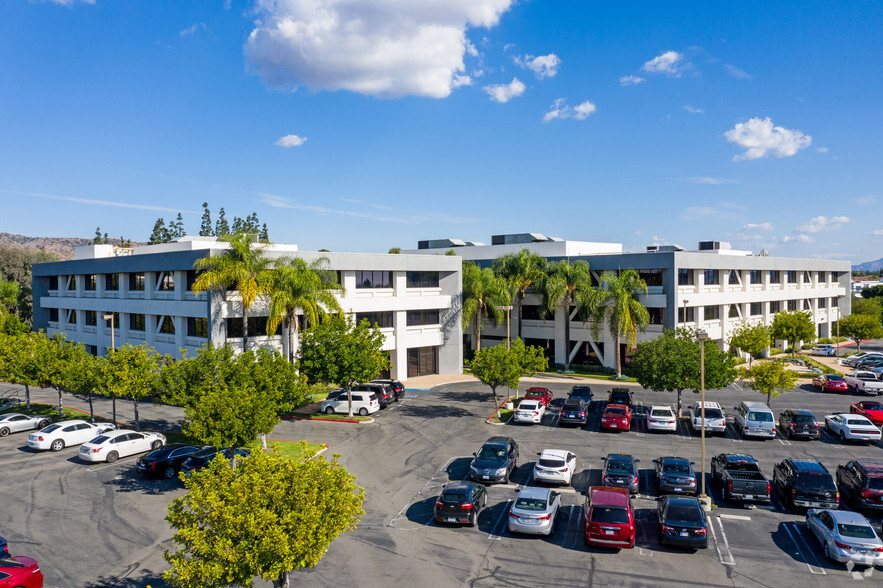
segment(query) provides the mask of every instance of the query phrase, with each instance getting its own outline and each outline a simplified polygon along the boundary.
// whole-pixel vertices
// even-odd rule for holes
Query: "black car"
[[[385,385],[379,384],[358,384],[353,386],[351,390],[354,392],[374,392],[376,396],[381,409],[387,408],[390,403],[394,401],[394,395],[391,388]]]
[[[593,396],[590,386],[582,384],[578,385],[574,385],[568,395],[568,399],[583,400],[587,405],[592,402]]]
[[[376,379],[371,381],[368,383],[377,384],[381,384],[389,386],[393,393],[395,403],[398,402],[400,398],[404,396],[405,389],[402,383],[396,380],[386,379]]]
[[[660,493],[697,494],[697,478],[693,469],[693,462],[681,457],[661,457],[654,460],[656,475]]]
[[[180,470],[189,476],[193,473],[201,470],[208,466],[215,456],[221,453],[227,461],[231,460],[234,454],[238,457],[247,457],[251,455],[251,450],[244,448],[236,448],[234,451],[228,448],[222,450],[212,446],[208,446],[195,453],[185,459],[182,464]]]
[[[587,422],[588,408],[587,404],[584,400],[577,398],[567,398],[563,404],[560,411],[559,424],[570,424],[585,425]]]
[[[496,436],[488,439],[478,452],[473,454],[474,458],[470,466],[470,476],[473,480],[488,483],[499,482],[508,483],[512,473],[517,467],[519,453],[517,444],[512,438]]]
[[[789,438],[796,437],[800,437],[812,439],[819,439],[820,431],[819,425],[813,413],[807,410],[787,409],[781,413],[778,423],[781,431]]]
[[[839,505],[839,493],[833,478],[826,468],[818,461],[811,459],[802,459],[790,458],[784,460],[774,467],[773,484],[783,498],[786,505],[791,507],[822,508],[838,509]]]
[[[666,495],[659,498],[657,510],[660,523],[659,534],[659,543],[685,547],[703,549],[707,548],[708,523],[704,512],[697,498],[691,497]]]
[[[883,510],[883,462],[877,462],[866,460],[856,460],[839,465],[837,472],[837,484],[844,498],[850,498],[860,508],[872,510]]]
[[[633,400],[631,391],[626,388],[612,388],[608,400],[608,404],[620,404],[632,407],[633,405]]]
[[[184,461],[193,454],[206,448],[206,446],[200,446],[177,443],[172,443],[155,450],[137,459],[136,464],[136,469],[141,476],[172,478],[178,474]]]
[[[610,486],[627,488],[633,494],[637,493],[639,489],[639,479],[636,465],[640,460],[630,455],[622,454],[609,454],[604,458],[605,464],[602,476],[602,484],[606,486]]]
[[[483,485],[471,482],[454,482],[445,486],[435,504],[434,511],[434,518],[437,523],[461,523],[476,526],[480,512],[487,504],[487,491]]]

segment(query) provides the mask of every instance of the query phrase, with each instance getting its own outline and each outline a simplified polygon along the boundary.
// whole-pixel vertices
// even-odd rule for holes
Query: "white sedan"
[[[162,447],[166,440],[162,434],[151,432],[138,432],[123,429],[102,434],[81,445],[78,456],[84,461],[93,462],[105,461],[111,464],[121,457],[145,452]]]
[[[648,430],[655,431],[676,431],[677,425],[677,419],[671,407],[662,405],[653,405],[647,413],[647,424]]]
[[[0,414],[0,437],[5,437],[11,433],[35,429],[39,429],[45,427],[51,423],[50,419],[44,416],[33,416],[17,413]]]
[[[860,441],[872,444],[877,443],[881,438],[881,431],[870,420],[863,416],[859,415],[842,413],[843,414],[827,415],[825,418],[825,427],[827,431],[839,437],[841,442],[850,441]]]
[[[542,482],[569,485],[571,482],[573,473],[576,468],[576,459],[574,454],[566,450],[552,449],[547,449],[538,454],[539,458],[533,473],[533,478],[534,482]]]
[[[33,449],[59,451],[65,447],[82,444],[108,431],[114,430],[116,426],[111,423],[90,423],[83,420],[67,420],[51,425],[31,434],[28,439],[28,447]]]
[[[542,402],[534,400],[524,400],[520,402],[514,416],[515,423],[524,423],[537,424],[541,423],[545,410],[545,406]]]

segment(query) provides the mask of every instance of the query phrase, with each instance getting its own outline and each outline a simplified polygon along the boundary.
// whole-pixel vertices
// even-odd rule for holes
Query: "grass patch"
[[[294,418],[309,420],[348,420],[367,421],[371,420],[371,417],[365,416],[354,415],[351,417],[345,414],[306,413],[300,412],[293,412],[289,413],[282,413],[282,416],[286,416]]]
[[[537,374],[537,376],[547,375],[551,376],[564,375],[588,378],[602,380],[617,382],[637,382],[636,378],[624,376],[618,379],[615,374],[607,373],[599,371],[597,372],[577,370],[570,370],[566,372],[542,372]]]
[[[296,460],[301,460],[305,449],[307,454],[313,454],[324,448],[324,444],[316,443],[306,443],[302,446],[301,442],[287,441],[273,441],[268,443],[268,447],[276,449],[281,456]],[[262,447],[260,441],[256,440],[249,446],[253,450],[258,450]]]

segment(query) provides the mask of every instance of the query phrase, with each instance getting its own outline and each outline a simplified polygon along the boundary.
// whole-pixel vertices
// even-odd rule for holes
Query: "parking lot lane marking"
[[[809,553],[812,557],[813,561],[817,564],[819,563],[806,543],[801,535],[795,523],[784,523],[783,526],[797,549],[802,560],[812,574],[826,575],[826,571],[822,568],[818,566],[814,566],[810,564],[806,555],[791,530],[791,526],[794,525],[794,531],[800,538],[802,542],[807,548]]]
[[[735,561],[730,549],[724,527],[720,517],[718,516],[716,520],[719,525],[726,552],[727,560],[726,562],[722,557],[721,563],[725,565],[731,565],[735,566]]]
[[[740,515],[735,515],[722,513],[722,514],[717,515],[719,518],[724,519],[735,520],[750,521],[752,517]]]
[[[652,551],[646,550],[643,548],[638,548],[639,555],[652,557],[653,555]]]
[[[737,382],[733,382],[733,385],[738,391],[743,392],[744,390]]]
[[[573,516],[577,509],[577,507],[572,507],[568,510],[570,511],[568,516],[564,534],[565,538],[563,546],[567,547],[571,542],[567,540],[567,536],[570,532],[572,528],[571,524],[573,519]],[[574,537],[578,534],[574,533]],[[576,544],[574,540],[572,543]]]
[[[113,463],[107,464],[101,466],[90,468],[89,468],[85,471],[91,472],[98,471],[119,465],[122,463],[119,461]]]
[[[422,496],[424,492],[428,490],[432,485],[436,485],[439,478],[444,474],[446,475],[448,466],[456,460],[465,458],[462,455],[449,458],[439,469],[405,505],[386,525],[400,530],[413,530],[413,528],[409,529],[401,529],[395,526],[396,521],[403,516],[404,512]]]
[[[492,529],[492,533],[488,535],[488,540],[501,540],[501,536],[505,528],[505,524],[505,520],[507,520],[510,508],[513,501],[510,498],[506,503],[500,517]],[[497,528],[501,526],[501,522],[504,524],[503,529],[502,527],[498,533]]]

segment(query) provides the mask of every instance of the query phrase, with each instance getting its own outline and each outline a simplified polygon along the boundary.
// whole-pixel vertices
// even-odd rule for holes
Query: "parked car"
[[[878,367],[883,366],[883,358],[875,357],[876,358],[867,359],[857,362],[854,367],[859,370],[869,371],[873,369]]]
[[[625,405],[629,407],[633,407],[633,397],[631,391],[627,388],[612,388],[608,398],[608,404],[614,404]]]
[[[477,521],[481,511],[486,507],[488,498],[486,489],[483,485],[472,482],[453,482],[446,485],[435,503],[434,512],[435,521],[441,523],[462,523],[473,527],[477,525]]]
[[[810,350],[810,354],[816,356],[820,356],[831,357],[836,355],[836,346],[831,344],[817,344]]]
[[[568,394],[568,398],[573,399],[579,399],[585,401],[587,405],[592,402],[593,396],[590,385],[579,384],[573,386],[571,390]]]
[[[852,441],[858,441],[872,444],[876,444],[881,438],[881,431],[869,420],[863,416],[852,414],[842,414],[826,415],[825,420],[825,427],[827,431],[839,438],[841,442]]]
[[[838,466],[836,477],[837,485],[843,498],[849,498],[861,508],[877,510],[883,509],[883,462],[859,460],[854,460]]]
[[[837,510],[819,510],[813,509],[806,513],[806,525],[819,541],[825,552],[826,558],[843,563],[850,562],[861,565],[870,566],[883,565],[883,543],[872,526],[864,516],[859,513]]]
[[[246,448],[239,447],[232,450],[229,448],[221,449],[211,446],[206,446],[184,459],[180,467],[180,471],[189,476],[196,472],[200,471],[209,466],[212,460],[218,455],[222,455],[225,461],[229,461],[234,458],[239,459],[247,458],[251,455],[251,451]]]
[[[606,547],[633,548],[635,544],[636,526],[634,512],[629,492],[625,488],[601,486],[595,486],[587,489],[583,523],[585,542],[590,545]]]
[[[683,457],[661,457],[654,460],[656,477],[660,494],[697,494],[697,477],[693,469],[694,463],[684,458]]]
[[[173,478],[178,474],[184,461],[198,452],[210,448],[206,446],[191,445],[180,443],[172,443],[152,451],[136,460],[136,472],[145,477],[156,477]]]
[[[379,384],[356,384],[351,389],[352,392],[370,393],[374,393],[377,399],[380,410],[388,407],[388,405],[394,401],[394,394],[391,388],[385,385]]]
[[[586,425],[588,416],[588,407],[585,401],[579,398],[575,399],[571,397],[564,402],[560,411],[559,424],[567,424]]]
[[[844,361],[845,365],[853,366],[857,363],[863,360],[873,358],[879,357],[883,358],[883,353],[875,352],[861,352],[848,356]]]
[[[659,541],[661,545],[665,544],[698,549],[706,549],[708,544],[707,539],[708,529],[706,516],[697,498],[691,497],[666,495],[659,498],[657,509],[660,523],[659,534]]]
[[[649,431],[667,431],[672,432],[676,431],[677,425],[677,419],[672,407],[661,405],[653,405],[647,413],[647,426]]]
[[[379,402],[375,393],[371,392],[353,392],[349,395],[352,397],[352,406],[353,414],[364,416],[375,413],[380,410]],[[320,405],[320,411],[329,414],[348,414],[349,397],[347,395],[345,390],[333,395],[330,394]]]
[[[112,464],[119,458],[146,452],[160,448],[165,444],[165,436],[159,433],[151,432],[138,432],[125,429],[107,432],[94,438],[80,446],[78,456],[82,461],[93,462],[105,461]]]
[[[849,389],[859,393],[880,395],[883,394],[883,381],[879,380],[874,372],[859,370],[856,370],[844,376],[843,379]]]
[[[552,391],[547,388],[537,387],[530,387],[525,394],[524,400],[533,400],[538,401],[547,407],[551,401],[553,396]]]
[[[779,427],[787,438],[799,437],[803,437],[811,439],[818,439],[820,435],[820,427],[813,413],[807,410],[793,409],[786,409],[781,414],[779,418]]]
[[[526,399],[520,402],[513,416],[514,422],[519,423],[537,424],[541,423],[546,409],[545,405],[540,401],[533,399],[528,400]]]
[[[602,485],[626,488],[632,493],[637,493],[639,490],[639,479],[636,465],[640,460],[630,455],[622,454],[609,454],[603,459],[605,463],[602,475]]]
[[[83,420],[73,419],[55,423],[29,435],[28,440],[28,447],[33,449],[59,451],[66,447],[79,445],[107,431],[115,430],[117,426],[112,423],[89,423]]]
[[[852,404],[850,407],[850,413],[857,414],[865,417],[872,422],[875,426],[879,426],[883,425],[883,403],[876,401],[861,401]]]
[[[405,390],[404,386],[401,382],[397,380],[387,379],[377,379],[369,381],[372,383],[388,385],[391,389],[393,393],[395,402],[398,402],[400,398],[404,396]]]
[[[520,491],[514,503],[510,509],[508,520],[508,527],[510,532],[517,533],[552,535],[554,533],[557,516],[561,503],[561,497],[558,492],[547,488],[531,487],[524,487]]]
[[[629,406],[617,404],[608,404],[603,413],[600,422],[600,428],[603,429],[618,431],[626,431],[630,429],[632,415],[632,411]]]
[[[42,416],[34,416],[17,413],[9,413],[0,415],[0,437],[4,437],[12,433],[36,429],[41,429],[48,426],[51,422],[49,418]]]
[[[775,423],[775,418],[772,412],[765,403],[757,401],[742,401],[739,405],[735,407],[734,424],[735,429],[739,432],[742,437],[752,436],[764,438],[775,438],[777,433]]]
[[[509,437],[495,436],[488,439],[477,453],[473,453],[474,458],[470,465],[470,476],[473,480],[486,483],[500,482],[508,483],[512,472],[517,468],[519,453],[517,443]]]
[[[725,434],[727,425],[726,416],[719,403],[707,401],[704,403],[705,411],[705,426],[706,434],[715,433]],[[702,401],[697,401],[691,408],[691,424],[694,433],[701,431],[703,422],[702,417]]]
[[[848,392],[848,387],[846,383],[840,375],[823,375],[817,375],[813,378],[812,383],[813,386],[823,392]]]
[[[0,536],[0,557],[7,557],[9,556],[7,540],[4,537]]]
[[[833,478],[826,468],[818,460],[799,458],[787,458],[774,467],[773,483],[787,506],[794,508],[798,507],[815,508],[828,508],[837,509],[839,505],[839,493]]]
[[[38,563],[34,559],[24,556],[15,556],[0,559],[0,587],[33,588],[43,588],[44,579]]]
[[[533,481],[538,482],[551,483],[567,485],[571,483],[573,474],[576,469],[576,457],[572,452],[564,450],[552,449],[546,449],[537,454],[539,458],[535,466],[533,473]]]
[[[713,457],[711,463],[711,477],[722,485],[724,499],[732,501],[744,501],[770,502],[770,484],[761,470],[757,461],[750,455],[722,453]]]

